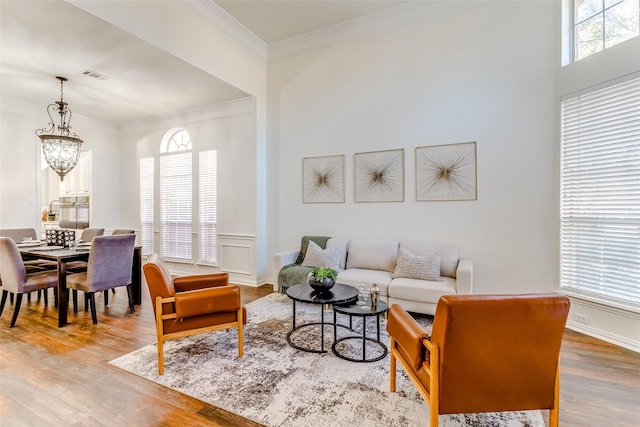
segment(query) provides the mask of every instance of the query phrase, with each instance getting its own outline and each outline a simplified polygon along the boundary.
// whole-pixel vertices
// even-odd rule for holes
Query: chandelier
[[[74,168],[78,162],[80,153],[80,147],[83,141],[74,133],[70,130],[71,111],[63,100],[63,85],[67,78],[59,76],[55,78],[60,81],[60,100],[48,105],[47,110],[50,119],[49,128],[44,128],[36,130],[35,132],[42,142],[42,147],[44,156],[49,166],[60,176],[60,180],[63,181],[66,174]],[[60,117],[60,124],[56,125],[53,116],[57,113]],[[59,134],[56,134],[56,129]]]

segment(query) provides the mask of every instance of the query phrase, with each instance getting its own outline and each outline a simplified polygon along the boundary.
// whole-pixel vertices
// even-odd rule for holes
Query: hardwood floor
[[[11,426],[254,426],[258,424],[123,371],[108,364],[114,358],[155,342],[154,322],[147,290],[143,285],[143,304],[132,314],[128,313],[126,292],[123,288],[110,297],[109,307],[105,310],[101,297],[97,301],[99,325],[92,325],[90,313],[82,311],[75,315],[70,309],[69,325],[58,329],[56,311],[53,306],[45,307],[41,301],[24,302],[15,328],[9,328],[13,306],[8,302],[0,321],[0,426]],[[640,354],[567,330],[561,354],[561,399],[560,426],[592,426],[637,427],[640,408]],[[243,301],[247,303],[273,292],[270,284],[257,288],[243,287]]]

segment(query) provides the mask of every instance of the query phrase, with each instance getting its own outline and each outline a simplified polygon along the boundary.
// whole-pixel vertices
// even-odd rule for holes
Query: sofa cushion
[[[436,303],[442,295],[452,295],[457,294],[456,287],[456,280],[448,277],[444,277],[442,282],[427,281],[417,279],[401,278],[393,279],[388,288],[389,297],[405,300],[428,303]]]
[[[343,238],[331,238],[327,241],[326,248],[338,247],[340,251],[340,258],[339,269],[343,271],[346,267],[346,263],[348,244],[348,240]]]
[[[326,243],[330,237],[324,236],[303,236],[301,240],[301,245],[299,254],[295,264],[301,265],[303,261],[306,254],[308,243],[309,241],[313,241],[319,245],[322,249],[326,249]]]
[[[305,257],[301,265],[305,267],[330,268],[338,271],[341,257],[341,252],[339,247],[335,247],[324,249],[320,248],[314,241],[309,241]]]
[[[439,244],[435,243],[413,242],[404,241],[400,243],[400,247],[402,247],[414,254],[421,254],[438,250],[441,258],[440,265],[440,275],[448,277],[455,278],[459,259],[458,251],[456,245],[452,244]]]
[[[386,297],[387,295],[387,288],[392,279],[390,273],[386,271],[364,269],[350,268],[339,273],[336,282],[352,286],[357,286],[364,285],[365,287],[369,287],[374,283],[378,284],[380,289],[380,295]]]
[[[395,269],[397,259],[399,242],[394,240],[350,240],[347,258],[347,268],[371,269],[391,272]]]
[[[400,246],[398,254],[397,264],[391,278],[399,278],[401,277],[434,281],[443,281],[440,277],[440,255],[439,251],[435,251],[417,255]]]

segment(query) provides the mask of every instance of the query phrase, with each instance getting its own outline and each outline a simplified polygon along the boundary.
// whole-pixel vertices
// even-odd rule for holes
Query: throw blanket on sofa
[[[283,267],[278,274],[278,289],[280,293],[284,293],[289,286],[306,282],[309,273],[314,267],[303,267],[301,265],[305,257],[309,241],[313,241],[323,249],[326,249],[326,245],[330,237],[324,236],[304,236],[301,241],[301,246],[299,254],[295,264],[291,264]]]

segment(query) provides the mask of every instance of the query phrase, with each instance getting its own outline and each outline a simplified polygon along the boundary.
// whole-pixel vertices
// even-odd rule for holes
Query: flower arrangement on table
[[[314,290],[319,291],[325,291],[331,289],[335,285],[335,281],[337,277],[337,271],[330,268],[315,268],[309,273],[308,280],[309,284]]]

